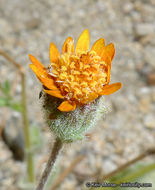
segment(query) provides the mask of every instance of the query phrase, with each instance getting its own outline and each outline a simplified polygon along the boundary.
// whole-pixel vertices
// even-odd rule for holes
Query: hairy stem
[[[63,145],[62,141],[60,139],[56,139],[55,143],[54,144],[53,149],[50,154],[50,156],[45,169],[42,176],[36,189],[37,190],[43,190],[43,188],[44,188],[48,178],[52,170],[57,157]]]

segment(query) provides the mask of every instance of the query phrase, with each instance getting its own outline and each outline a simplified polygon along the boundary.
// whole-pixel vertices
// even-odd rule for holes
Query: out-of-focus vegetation
[[[4,139],[3,131],[5,131],[5,123],[3,127],[2,125],[2,134],[4,141],[8,141],[9,142],[5,142],[9,147],[13,154],[16,154],[16,152],[23,152],[27,153],[27,151],[33,152],[32,156],[33,155],[34,156],[37,151],[39,151],[43,144],[43,140],[41,135],[41,131],[39,127],[38,127],[34,124],[30,126],[29,130],[30,142],[30,147],[28,151],[26,148],[23,150],[19,150],[23,147],[22,146],[18,146],[17,148],[17,143],[16,145],[17,139],[15,138],[19,138],[18,134],[19,136],[18,130],[17,133],[18,135],[14,137],[13,135],[13,137],[10,135],[6,133]],[[11,109],[12,111],[16,111],[22,114],[24,108],[20,99],[19,101],[15,100],[15,95],[14,97],[11,93],[11,84],[9,80],[4,81],[6,82],[0,84],[0,107],[7,107]],[[28,173],[22,177],[19,182],[19,186],[22,188],[30,188],[30,189],[34,188],[33,184],[31,181],[27,180],[29,174]],[[24,139],[23,133],[20,133],[21,140]],[[21,125],[21,128],[25,133],[24,129]],[[34,167],[29,163],[27,163],[31,165],[28,167]],[[15,130],[16,130],[18,129],[16,127]],[[7,138],[6,135],[9,135]],[[12,144],[10,147],[10,143]],[[18,149],[17,151],[14,149]],[[16,157],[15,155],[14,157]],[[23,160],[22,158],[21,160]],[[11,131],[10,132],[11,134]],[[11,139],[8,139],[9,138]]]
[[[0,89],[1,93],[0,98],[0,107],[4,107],[2,106],[8,107],[16,111],[20,112],[22,111],[22,107],[21,103],[15,100],[14,101],[14,97],[12,97],[11,92],[11,85],[9,81],[10,80],[6,80],[5,82],[0,84]]]

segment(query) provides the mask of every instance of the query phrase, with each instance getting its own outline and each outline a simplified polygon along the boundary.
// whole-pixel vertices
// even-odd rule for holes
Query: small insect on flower
[[[67,112],[75,110],[77,106],[81,106],[90,102],[91,102],[100,96],[112,94],[121,88],[122,84],[118,82],[118,83],[109,84],[110,81],[111,63],[115,53],[115,49],[112,43],[105,46],[105,42],[103,38],[101,38],[94,43],[92,47],[89,52],[89,32],[87,29],[82,32],[77,42],[75,50],[74,51],[74,46],[73,39],[70,37],[67,38],[63,45],[61,55],[53,42],[51,43],[49,52],[50,60],[51,64],[46,68],[34,57],[30,54],[29,56],[32,63],[30,66],[42,84],[44,88],[44,92],[50,95],[65,100],[59,105],[58,109],[63,112]]]

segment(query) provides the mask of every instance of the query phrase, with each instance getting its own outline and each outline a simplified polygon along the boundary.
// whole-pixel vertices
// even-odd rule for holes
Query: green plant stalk
[[[15,66],[18,69],[21,76],[22,90],[22,96],[21,100],[22,108],[22,114],[24,126],[25,144],[26,151],[27,163],[27,169],[29,182],[33,183],[34,181],[34,169],[33,158],[33,154],[31,150],[30,136],[29,127],[29,123],[27,113],[26,95],[26,84],[25,79],[24,68],[12,58],[4,51],[0,50],[0,55],[2,56]]]
[[[155,163],[153,164],[151,164],[151,167],[149,167],[150,165],[142,168],[140,171],[136,172],[133,175],[133,171],[132,174],[126,175],[123,179],[119,180],[111,180],[113,177],[120,173],[127,168],[138,161],[141,160],[147,156],[154,155],[155,153],[155,149],[153,148],[151,148],[147,150],[146,151],[130,161],[120,166],[120,167],[106,175],[102,177],[101,178],[99,181],[102,182],[106,180],[110,182],[111,183],[113,182],[118,183],[122,182],[126,180],[130,181],[130,180],[134,179],[135,178],[131,176],[137,175],[137,178],[142,176],[143,175],[148,172],[150,172],[150,171],[155,169]],[[96,188],[93,187],[88,189],[93,190]],[[111,187],[107,187],[107,189],[112,189]],[[129,179],[129,175],[132,178],[132,179]],[[99,189],[103,189],[102,186],[101,188],[97,188]]]
[[[155,170],[155,163],[151,164],[150,164],[138,170],[139,171],[132,172],[128,175],[118,180],[114,181],[105,181],[108,183],[113,183],[117,184],[131,182],[134,180],[135,180],[140,177],[141,177],[150,172],[154,170]],[[115,188],[111,187],[107,187],[108,190],[112,190]],[[104,190],[105,190],[105,188],[101,188],[103,187],[97,189]],[[90,188],[94,190],[97,188]]]
[[[29,133],[29,123],[27,113],[26,95],[26,87],[25,76],[23,72],[21,72],[21,76],[22,90],[22,97],[21,101],[22,105],[22,114],[24,126],[25,143],[26,154],[27,164],[27,168],[28,178],[29,182],[33,183],[34,181],[34,167],[33,158],[33,154],[31,150],[30,131]]]
[[[129,182],[142,176],[143,176],[148,173],[154,170],[155,170],[155,163],[151,163],[153,164],[150,164],[146,166],[145,166],[137,171],[136,172],[132,172],[132,173],[126,176],[120,180],[116,181],[116,183],[125,182]]]

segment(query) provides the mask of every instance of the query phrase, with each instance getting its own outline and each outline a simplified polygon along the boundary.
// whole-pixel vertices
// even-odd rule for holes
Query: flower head
[[[30,54],[30,59],[32,63],[30,66],[42,84],[44,88],[44,92],[50,95],[64,100],[59,106],[58,108],[60,111],[67,112],[75,110],[76,106],[80,106],[91,102],[97,98],[102,95],[108,95],[113,93],[121,88],[121,83],[115,83],[109,85],[110,77],[111,63],[115,53],[115,49],[112,43],[106,46],[103,38],[101,38],[95,42],[90,51],[89,50],[89,33],[87,29],[83,31],[78,40],[75,50],[73,40],[71,37],[68,37],[64,43],[62,49],[62,53],[60,54],[54,43],[50,43],[50,49],[49,53],[50,59],[51,64],[46,68],[34,57]]]

